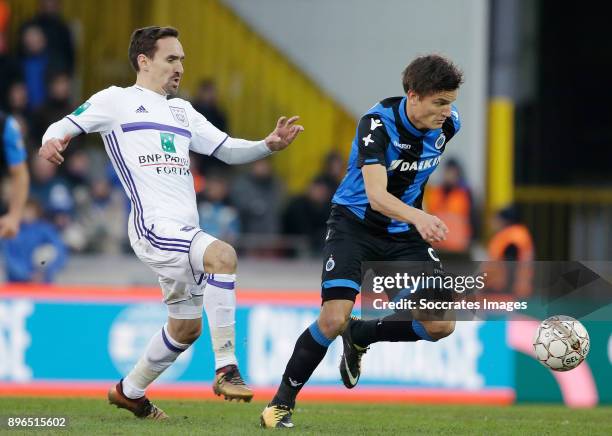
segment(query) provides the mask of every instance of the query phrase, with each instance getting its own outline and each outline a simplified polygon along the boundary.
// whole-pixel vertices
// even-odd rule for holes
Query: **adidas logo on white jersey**
[[[230,349],[233,347],[231,340],[229,340],[222,346],[221,346],[219,350]]]
[[[148,113],[148,112],[145,107],[141,105],[137,108],[136,113]]]

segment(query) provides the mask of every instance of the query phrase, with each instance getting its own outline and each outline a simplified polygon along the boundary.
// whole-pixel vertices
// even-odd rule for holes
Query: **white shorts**
[[[166,305],[172,318],[185,319],[194,319],[202,316],[202,297],[205,285],[205,274],[203,262],[204,254],[209,245],[217,239],[198,228],[175,223],[158,223],[139,239],[133,239],[131,245],[137,257],[158,274],[158,278]]]

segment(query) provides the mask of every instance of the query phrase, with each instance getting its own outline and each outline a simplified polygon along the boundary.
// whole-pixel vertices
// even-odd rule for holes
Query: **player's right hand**
[[[57,165],[59,165],[65,160],[61,154],[66,148],[71,139],[71,135],[66,135],[63,139],[53,138],[48,140],[43,144],[39,150],[39,156]]]
[[[300,132],[304,131],[304,127],[300,125],[294,124],[299,118],[299,116],[294,116],[288,119],[284,116],[280,117],[274,130],[265,139],[266,146],[272,151],[280,151],[288,147]]]
[[[449,230],[442,220],[435,216],[422,212],[418,216],[413,223],[424,240],[429,243],[442,241],[446,239],[446,235]]]

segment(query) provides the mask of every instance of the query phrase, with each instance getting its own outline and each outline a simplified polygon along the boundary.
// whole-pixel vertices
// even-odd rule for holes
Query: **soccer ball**
[[[540,325],[536,331],[533,343],[536,357],[542,364],[551,369],[557,371],[568,371],[578,366],[586,357],[589,351],[590,345],[590,341],[588,333],[584,326],[577,320],[568,316],[561,315],[557,315],[544,320]]]

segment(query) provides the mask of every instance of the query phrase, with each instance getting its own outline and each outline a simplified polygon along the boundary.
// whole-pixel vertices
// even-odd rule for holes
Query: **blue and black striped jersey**
[[[378,230],[393,234],[409,231],[412,226],[389,218],[371,208],[366,193],[361,169],[363,165],[380,164],[386,166],[388,178],[387,191],[408,205],[421,209],[423,194],[428,178],[437,166],[448,142],[460,129],[459,115],[456,108],[452,107],[451,115],[444,123],[441,129],[429,130],[420,130],[413,126],[406,114],[406,97],[391,97],[380,102],[373,107],[360,119],[352,146],[347,172],[331,202],[339,205],[351,212],[347,214]]]

